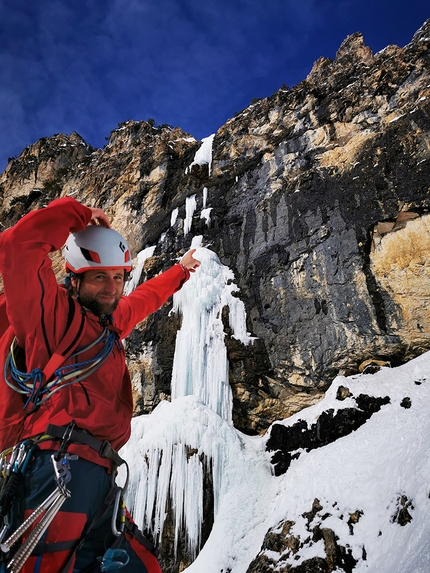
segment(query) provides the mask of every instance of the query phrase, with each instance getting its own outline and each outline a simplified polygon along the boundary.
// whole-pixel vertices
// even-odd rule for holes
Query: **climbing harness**
[[[104,572],[124,567],[130,561],[127,551],[121,547],[128,533],[157,558],[158,552],[152,543],[147,539],[127,515],[123,496],[128,482],[128,466],[107,441],[100,441],[87,432],[76,427],[76,423],[72,422],[66,427],[49,424],[45,433],[34,438],[26,440],[0,454],[0,518],[3,518],[3,527],[0,533],[0,553],[7,562],[7,573],[18,573],[30,555],[41,555],[45,552],[42,539],[47,529],[66,500],[70,497],[70,492],[65,485],[71,480],[70,463],[78,457],[68,454],[66,450],[70,443],[86,445],[92,448],[101,456],[110,460],[114,466],[111,475],[111,487],[102,505],[85,527],[79,539],[74,544],[66,546],[71,552],[67,563],[60,573],[66,573],[70,567],[77,552],[83,544],[87,536],[106,515],[107,511],[112,511],[110,527],[115,540],[102,556],[98,557],[98,568]],[[59,450],[51,456],[55,477],[56,488],[30,515],[18,529],[9,534],[10,525],[8,517],[17,487],[24,475],[35,450],[42,441],[60,440]],[[125,484],[121,487],[115,484],[116,468],[123,464],[127,467]],[[34,526],[21,546],[17,546],[23,534]]]
[[[56,392],[67,386],[80,382],[95,372],[108,357],[118,339],[117,333],[105,326],[100,336],[89,345],[76,349],[68,358],[73,359],[92,348],[99,343],[103,344],[102,349],[93,358],[58,368],[54,371],[51,380],[47,379],[42,369],[36,368],[29,373],[22,372],[18,369],[16,356],[17,346],[16,336],[12,342],[9,353],[6,359],[4,369],[4,379],[11,388],[27,397],[24,410],[32,403],[32,408],[37,409]]]
[[[114,467],[118,467],[121,465],[126,463],[112,447],[107,440],[103,441],[97,439],[88,432],[82,430],[74,426],[69,433],[69,443],[79,444],[88,446],[94,450],[103,458],[107,458],[113,463]],[[59,426],[49,424],[43,437],[45,439],[62,439],[69,427]],[[113,477],[115,472],[112,472]]]
[[[88,433],[74,427],[69,433],[69,439],[71,443],[77,443],[89,446],[100,454],[99,455],[112,461],[115,469],[125,463],[127,477],[122,488],[115,484],[115,470],[111,474],[112,480],[110,489],[102,505],[85,528],[62,572],[65,573],[72,562],[74,556],[84,542],[87,535],[99,522],[112,507],[111,530],[116,539],[112,545],[106,551],[103,556],[97,557],[101,572],[122,568],[130,561],[126,550],[119,547],[128,533],[157,558],[158,552],[154,545],[148,540],[126,514],[124,495],[128,482],[128,465],[110,445],[107,441],[101,442]],[[59,438],[64,435],[66,428],[49,424],[45,433],[52,438]]]

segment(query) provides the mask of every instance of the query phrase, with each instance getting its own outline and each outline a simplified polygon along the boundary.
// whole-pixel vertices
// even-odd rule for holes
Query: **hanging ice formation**
[[[196,274],[196,280],[190,280],[174,297],[173,313],[176,309],[182,313],[182,326],[177,335],[172,377],[172,399],[189,395],[198,396],[202,402],[227,421],[231,422],[232,401],[231,390],[228,380],[228,368],[227,351],[224,342],[224,328],[222,320],[222,309],[228,306],[230,326],[233,332],[233,337],[247,345],[252,339],[246,331],[245,310],[242,301],[232,294],[239,289],[233,282],[234,274],[229,268],[221,264],[216,254],[208,249],[198,248],[195,255],[201,262],[201,266]]]
[[[187,235],[188,233],[191,229],[193,216],[196,209],[196,197],[197,196],[193,195],[191,196],[186,198],[186,203],[185,207],[186,211],[186,216],[184,222],[184,235]]]
[[[184,544],[187,554],[194,558],[200,549],[204,501],[204,472],[212,472],[214,517],[219,511],[220,501],[235,483],[244,483],[250,473],[244,458],[244,443],[232,424],[232,395],[228,380],[228,363],[221,312],[225,306],[229,308],[229,324],[235,338],[247,345],[253,340],[246,331],[246,319],[244,305],[234,294],[238,289],[234,282],[233,272],[221,263],[214,252],[200,246],[194,256],[201,261],[201,266],[174,298],[173,312],[182,313],[182,326],[177,335],[172,378],[172,402],[163,402],[148,416],[141,416],[133,420],[132,437],[123,452],[130,465],[131,477],[127,497],[127,504],[137,524],[152,533],[158,544],[161,540],[168,507],[173,509],[175,536],[174,548],[176,554],[179,544]],[[185,533],[181,541],[181,531]]]
[[[210,224],[210,214],[212,210],[212,208],[211,207],[207,208],[207,205],[208,191],[207,187],[203,187],[203,204],[201,213],[200,218],[205,220],[208,227]]]
[[[173,226],[176,222],[178,215],[179,210],[180,209],[176,208],[172,211],[171,216],[171,220],[170,225]]]
[[[209,168],[209,177],[211,173],[212,155],[212,147],[215,134],[214,134],[202,139],[202,143],[201,147],[197,151],[193,161],[186,170],[185,173],[187,173],[192,169],[193,165],[201,165],[208,164]]]
[[[151,257],[154,253],[156,246],[152,246],[146,248],[137,254],[137,263],[136,267],[132,270],[132,275],[127,284],[125,290],[125,295],[129,294],[138,286],[141,275],[143,270],[144,264],[147,258]]]

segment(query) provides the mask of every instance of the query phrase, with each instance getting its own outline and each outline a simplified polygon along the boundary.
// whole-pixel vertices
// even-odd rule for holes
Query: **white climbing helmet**
[[[95,225],[90,225],[83,230],[76,233],[70,234],[65,246],[64,253],[66,264],[66,270],[75,273],[82,273],[88,270],[122,268],[129,272],[132,268],[130,252],[126,240],[117,232],[113,229]]]

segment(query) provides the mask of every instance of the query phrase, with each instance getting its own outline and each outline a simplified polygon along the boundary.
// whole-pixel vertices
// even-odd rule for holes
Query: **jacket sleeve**
[[[85,228],[91,219],[91,209],[79,203],[72,198],[61,198],[52,202],[45,208],[29,213],[10,229],[4,231],[0,236],[0,271],[3,277],[4,291],[6,296],[8,317],[20,344],[24,345],[27,336],[32,334],[36,328],[42,328],[46,349],[49,354],[52,350],[51,345],[56,343],[60,335],[56,331],[54,318],[58,292],[57,282],[48,254],[61,248],[65,243],[70,232],[76,232]]]
[[[136,290],[121,299],[117,309],[114,314],[115,325],[121,330],[121,337],[126,338],[135,326],[149,315],[161,307],[168,299],[172,295],[179,290],[188,279],[190,275],[189,271],[179,264],[176,264],[168,270],[138,286]]]

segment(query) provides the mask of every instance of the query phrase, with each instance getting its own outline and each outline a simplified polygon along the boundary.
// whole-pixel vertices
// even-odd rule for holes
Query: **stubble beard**
[[[102,303],[93,297],[88,295],[84,292],[80,292],[78,297],[81,304],[95,315],[100,317],[109,315],[113,313],[117,307],[119,302],[119,298],[111,303]]]

